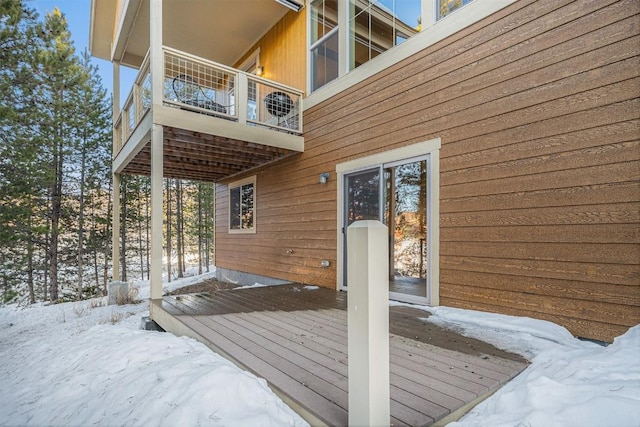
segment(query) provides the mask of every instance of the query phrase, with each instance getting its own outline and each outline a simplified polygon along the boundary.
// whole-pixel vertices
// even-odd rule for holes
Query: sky
[[[42,20],[48,11],[49,13],[57,6],[66,17],[74,44],[78,55],[89,45],[89,35],[91,0],[27,0],[27,4],[38,12]],[[93,62],[98,66],[103,85],[110,95],[113,91],[112,70],[112,66],[110,62],[93,57]],[[121,69],[121,89],[120,91],[121,105],[126,98],[132,86],[136,72],[123,66]]]

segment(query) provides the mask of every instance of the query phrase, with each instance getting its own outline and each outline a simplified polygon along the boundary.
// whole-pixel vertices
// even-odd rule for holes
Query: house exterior
[[[640,3],[634,0],[559,1],[549,0],[313,0],[190,0],[92,0],[91,47],[93,55],[114,62],[114,81],[118,83],[121,64],[142,70],[123,111],[114,103],[114,200],[120,173],[152,175],[152,299],[161,298],[162,238],[162,176],[216,181],[216,265],[220,279],[267,283],[296,282],[348,291],[345,228],[358,219],[378,219],[389,226],[390,296],[398,300],[541,318],[564,326],[577,336],[608,342],[640,321],[640,149]],[[114,201],[114,238],[117,242],[118,206]],[[114,280],[118,279],[118,264],[114,261]]]

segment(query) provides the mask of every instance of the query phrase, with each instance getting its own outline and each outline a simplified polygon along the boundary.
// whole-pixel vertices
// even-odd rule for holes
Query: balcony
[[[132,89],[115,124],[113,171],[118,173],[144,175],[150,175],[151,153],[150,145],[152,124],[163,125],[163,172],[165,177],[209,181],[217,181],[304,150],[302,132],[302,91],[165,46],[162,50],[163,60],[161,102],[153,103],[149,53],[145,57]]]

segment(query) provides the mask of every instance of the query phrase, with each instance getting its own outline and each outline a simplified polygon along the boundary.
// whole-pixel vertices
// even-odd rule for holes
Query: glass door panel
[[[346,220],[345,222],[347,227],[357,220],[381,220],[380,204],[380,171],[378,167],[374,169],[351,174],[346,176],[345,184],[346,202]]]
[[[384,222],[387,226],[389,231],[389,286],[390,292],[426,298],[427,243],[427,208],[426,204],[427,174],[427,167],[426,160],[419,160],[408,163],[385,167],[384,172],[385,183],[384,188],[385,207],[384,212]]]
[[[382,220],[381,201],[381,167],[374,168],[350,174],[344,176],[344,207],[343,230],[343,253],[344,255],[343,284],[345,288],[347,284],[347,227],[356,221],[363,220]]]

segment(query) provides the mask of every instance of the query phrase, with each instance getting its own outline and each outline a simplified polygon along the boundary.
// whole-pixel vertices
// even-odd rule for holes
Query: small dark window
[[[249,179],[230,184],[229,189],[229,228],[230,232],[255,232],[255,176]]]

